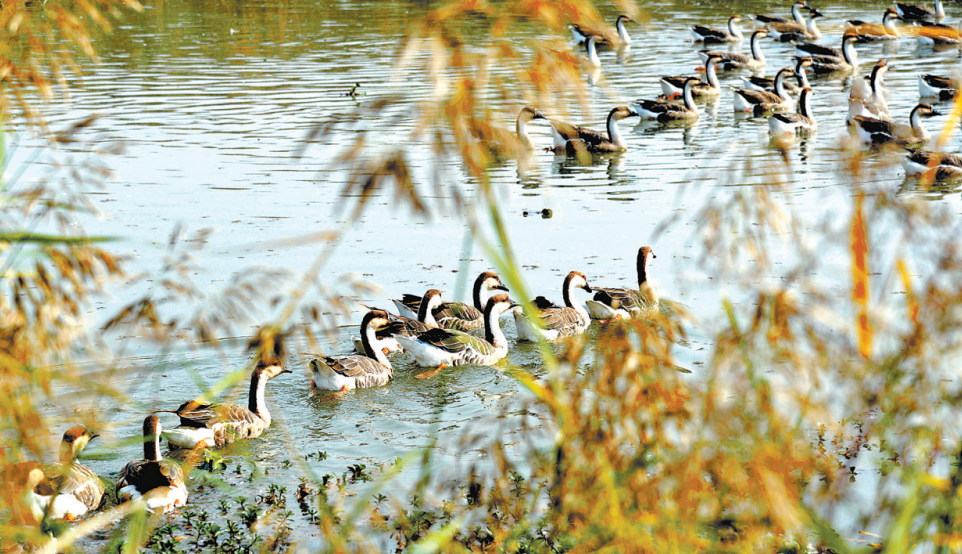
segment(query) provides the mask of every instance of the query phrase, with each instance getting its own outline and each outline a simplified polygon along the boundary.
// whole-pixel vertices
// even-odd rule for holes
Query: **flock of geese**
[[[651,317],[658,309],[659,299],[648,282],[648,260],[656,257],[649,246],[640,247],[636,260],[638,288],[591,287],[584,274],[574,270],[563,279],[563,305],[556,305],[541,295],[532,301],[537,313],[527,314],[507,296],[508,290],[494,272],[480,273],[473,286],[473,304],[444,301],[436,288],[421,295],[406,295],[394,301],[400,315],[371,307],[362,319],[357,347],[359,354],[315,357],[309,362],[312,390],[343,391],[386,384],[395,375],[388,354],[404,350],[411,352],[417,365],[436,367],[435,373],[444,365],[493,364],[507,356],[508,342],[500,326],[500,316],[512,308],[519,341],[554,340],[586,332],[592,319]],[[175,409],[154,411],[143,422],[144,458],[126,463],[116,484],[116,501],[142,499],[149,511],[165,513],[185,504],[189,495],[181,465],[161,456],[161,437],[166,438],[171,449],[213,448],[260,435],[271,425],[272,419],[264,398],[268,381],[291,370],[283,368],[280,351],[277,356],[257,363],[251,375],[248,405],[219,404],[198,400],[187,401]],[[38,522],[45,518],[75,520],[105,505],[105,483],[78,460],[88,442],[97,436],[80,424],[64,432],[57,463],[25,462],[5,469],[4,479],[25,492],[29,520]],[[175,413],[179,419],[178,426],[163,431],[158,412]],[[573,297],[579,288],[594,296],[583,305]]]
[[[444,301],[438,289],[394,300],[398,315],[372,307],[363,317],[354,355],[314,357],[309,363],[312,389],[337,391],[384,385],[394,376],[388,354],[406,349],[418,365],[429,367],[466,364],[493,364],[507,356],[508,342],[499,324],[502,315],[512,309],[519,341],[554,340],[586,332],[593,319],[651,317],[658,309],[658,298],[648,281],[648,261],[655,256],[647,245],[639,249],[636,260],[638,288],[591,287],[585,274],[572,270],[563,281],[561,306],[541,296],[532,301],[536,313],[527,313],[507,296],[508,291],[496,274],[484,271],[473,284],[473,304]],[[818,127],[811,111],[812,88],[806,73],[821,74],[854,70],[858,64],[855,43],[896,39],[906,32],[895,25],[896,20],[917,20],[911,32],[923,44],[959,44],[962,40],[960,29],[928,21],[945,17],[941,0],[932,9],[898,3],[884,12],[881,24],[850,20],[837,49],[812,43],[822,37],[816,22],[823,14],[799,0],[791,8],[792,19],[758,15],[753,18],[758,29],[750,35],[751,55],[709,50],[699,52],[706,65],[706,78],[667,75],[660,80],[664,95],[613,108],[607,117],[607,134],[546,117],[528,106],[519,113],[515,134],[470,122],[470,131],[493,146],[514,139],[527,149],[535,148],[525,126],[535,120],[549,121],[555,153],[616,152],[627,148],[617,122],[630,116],[660,121],[691,120],[700,117],[696,101],[721,96],[717,71],[758,70],[766,64],[760,41],[765,38],[794,43],[798,55],[794,67],[781,68],[772,80],[752,75],[743,79],[744,87],[732,87],[734,109],[770,116],[769,129],[773,135],[813,132]],[[164,431],[155,411],[143,421],[144,458],[130,462],[121,470],[116,487],[118,501],[142,498],[151,511],[166,512],[186,503],[188,495],[181,466],[161,456],[161,437],[166,438],[171,448],[210,448],[261,435],[272,423],[264,398],[267,382],[287,371],[278,357],[259,362],[251,374],[248,406],[192,400],[171,411],[180,418],[177,427]],[[6,481],[24,486],[34,518],[76,519],[103,506],[105,486],[96,474],[77,460],[85,445],[96,436],[80,424],[64,432],[57,463],[27,462],[5,470]],[[939,113],[924,102],[912,108],[907,126],[890,121],[883,76],[888,67],[884,58],[875,64],[866,82],[855,80],[847,123],[862,141],[874,144],[893,143],[908,147],[924,143],[929,138],[921,120]],[[903,165],[911,176],[928,172],[938,179],[962,175],[962,156],[911,149]],[[574,39],[585,44],[588,64],[600,65],[597,48],[632,41],[625,26],[633,20],[622,14],[615,23],[617,34],[594,31],[573,23],[570,27]],[[709,45],[742,41],[741,18],[735,14],[724,29],[693,26],[694,39]],[[958,93],[958,81],[943,76],[919,75],[919,96],[948,100]],[[593,296],[582,305],[574,296],[578,288]],[[798,111],[792,114],[793,96],[798,94]]]
[[[705,66],[705,79],[691,76],[665,76],[659,79],[663,94],[657,98],[637,100],[609,110],[605,133],[551,118],[528,106],[517,117],[516,134],[468,119],[468,131],[497,153],[508,153],[512,144],[531,151],[535,147],[527,128],[533,120],[547,120],[552,132],[552,146],[545,149],[559,154],[576,155],[622,151],[628,148],[617,123],[631,117],[660,122],[693,121],[700,117],[698,102],[717,100],[722,94],[718,71],[761,70],[767,65],[761,40],[768,38],[795,46],[795,66],[778,69],[773,79],[752,75],[742,77],[742,87],[731,87],[734,110],[758,117],[767,116],[770,135],[781,136],[816,132],[817,125],[811,106],[814,91],[807,75],[852,74],[859,66],[857,43],[892,40],[912,35],[921,45],[962,45],[962,22],[956,27],[932,21],[946,17],[941,0],[936,1],[934,8],[897,3],[882,14],[881,23],[847,20],[838,48],[815,43],[823,37],[817,23],[824,14],[800,0],[791,5],[791,18],[757,15],[753,17],[756,28],[749,38],[751,55],[711,49],[711,45],[722,45],[744,41],[740,15],[732,15],[724,29],[698,25],[691,27],[694,40],[710,47],[698,52]],[[909,151],[902,164],[909,176],[925,175],[940,180],[962,176],[962,158],[956,155],[921,150],[931,138],[922,119],[942,114],[922,100],[909,111],[907,124],[893,121],[887,103],[888,90],[882,77],[889,68],[886,59],[879,59],[866,79],[853,79],[846,125],[860,142],[876,146],[895,145]],[[574,40],[585,44],[585,64],[595,69],[602,64],[597,49],[632,43],[626,25],[634,20],[621,14],[615,22],[616,33],[598,31],[574,24],[569,26]],[[918,81],[920,99],[952,100],[958,93],[959,79],[950,76],[919,74]],[[899,21],[913,24],[895,25]]]

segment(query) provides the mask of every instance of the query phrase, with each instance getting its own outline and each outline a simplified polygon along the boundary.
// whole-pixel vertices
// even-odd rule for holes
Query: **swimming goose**
[[[189,448],[222,446],[239,439],[259,437],[271,424],[272,420],[264,398],[267,383],[276,376],[292,372],[281,367],[280,359],[273,358],[257,363],[251,375],[248,407],[231,404],[215,404],[198,400],[192,400],[184,403],[177,410],[154,410],[158,412],[176,413],[180,419],[180,426],[162,433],[172,448]]]
[[[850,120],[859,138],[863,143],[879,145],[891,142],[896,142],[900,144],[909,144],[925,142],[930,139],[930,135],[923,125],[921,118],[942,115],[941,113],[933,109],[931,105],[922,103],[914,107],[910,114],[910,125],[903,125],[860,116],[855,116]]]
[[[189,496],[181,467],[171,460],[163,460],[160,451],[161,422],[156,415],[150,415],[145,418],[143,426],[144,448],[144,459],[129,462],[121,471],[116,487],[118,501],[136,500],[142,497],[145,501],[150,512],[160,509],[161,513],[165,513],[185,504]]]
[[[485,322],[485,338],[480,338],[457,330],[435,329],[411,337],[397,336],[398,340],[406,350],[412,353],[418,365],[437,367],[444,365],[452,366],[471,363],[482,365],[490,365],[500,360],[506,356],[508,349],[507,341],[500,327],[499,318],[504,312],[517,305],[510,301],[506,294],[500,293],[489,298],[484,314]]]
[[[703,98],[713,98],[719,96],[721,91],[719,82],[717,76],[715,64],[721,59],[720,56],[710,56],[705,66],[707,83],[700,80],[692,85],[692,95],[694,99]],[[689,77],[687,76],[665,76],[661,78],[660,83],[665,96],[672,97],[683,94],[685,83]]]
[[[487,147],[489,151],[499,155],[514,154],[526,150],[530,151],[535,147],[527,129],[527,124],[533,120],[545,118],[538,111],[530,107],[525,107],[519,113],[516,120],[516,133],[494,126],[477,118],[470,118],[466,121],[468,132]]]
[[[102,503],[105,488],[104,484],[92,470],[78,462],[78,457],[89,441],[98,436],[89,432],[84,425],[76,425],[65,432],[60,445],[59,462],[43,465],[44,480],[35,486],[34,490],[40,507],[49,518],[74,520],[91,511],[96,510]]]
[[[882,79],[884,74],[889,68],[886,59],[882,58],[875,65],[868,79],[868,86],[866,87],[861,80],[856,80],[852,87],[850,95],[849,119],[855,116],[871,117],[885,121],[890,120],[889,111],[885,97],[885,87]]]
[[[622,137],[618,124],[620,120],[638,115],[625,106],[614,107],[609,113],[606,123],[608,137],[601,133],[584,127],[578,127],[562,121],[553,119],[547,119],[551,125],[554,144],[551,150],[557,153],[566,153],[570,155],[576,155],[581,152],[601,153],[622,151],[627,149],[627,144]]]
[[[801,10],[808,9],[804,0],[798,0],[793,5],[791,10],[792,16],[791,20],[779,16],[757,15],[754,16],[754,20],[756,27],[764,27],[774,23],[786,23],[793,22],[803,27],[805,24],[804,17]]]
[[[718,62],[724,70],[751,69],[758,69],[765,66],[765,57],[759,46],[759,40],[768,36],[764,30],[760,30],[753,33],[750,41],[752,56],[736,53],[719,52],[706,50],[699,51],[699,55],[706,64],[709,56],[716,55],[722,59]]]
[[[785,24],[774,23],[767,28],[769,35],[775,40],[781,42],[807,41],[820,39],[822,35],[817,26],[816,19],[825,16],[814,8],[810,8],[806,26],[799,28],[795,23]]]
[[[736,42],[741,42],[743,39],[743,34],[737,23],[741,21],[740,15],[734,15],[729,18],[727,30],[721,30],[699,25],[692,26],[691,29],[695,42],[703,41],[706,44],[718,44]]]
[[[684,103],[680,104],[666,99],[644,100],[636,101],[628,108],[643,119],[662,122],[689,120],[695,120],[699,118],[699,111],[693,99],[692,90],[696,83],[700,83],[700,79],[690,76],[685,82],[683,90],[683,97]],[[713,55],[710,59],[714,59]]]
[[[962,42],[962,20],[958,25],[954,27],[949,25],[932,23],[920,23],[915,30],[918,44],[922,46],[941,46],[956,45]]]
[[[938,167],[942,166],[953,167],[962,171],[962,156],[951,154],[912,149],[908,149],[908,155],[903,159],[902,164],[908,176],[918,176]]]
[[[796,44],[797,57],[805,57],[810,59],[812,71],[817,74],[822,74],[840,71],[848,71],[857,67],[858,59],[854,44],[857,40],[857,36],[853,34],[845,34],[842,39],[842,50],[810,43]]]
[[[782,68],[775,76],[775,92],[763,91],[742,88],[730,87],[733,93],[734,107],[737,111],[752,112],[757,115],[776,110],[783,110],[791,108],[792,100],[784,85],[784,80],[795,72],[792,68]]]
[[[586,301],[586,307],[592,319],[629,318],[650,317],[658,312],[659,299],[653,288],[647,280],[647,267],[649,258],[656,258],[650,247],[644,246],[639,249],[636,260],[636,267],[638,283],[637,289],[595,287],[595,294],[592,300]]]
[[[586,50],[586,60],[589,67],[596,69],[601,67],[601,61],[597,53],[597,45],[598,37],[595,35],[589,35],[585,44]]]
[[[593,35],[598,37],[598,46],[610,47],[619,44],[630,44],[632,40],[627,31],[625,24],[636,22],[627,15],[623,14],[618,16],[615,25],[617,32],[617,36],[614,36],[607,32],[590,28],[577,24],[570,24],[568,27],[572,33],[575,42],[579,44],[586,42],[588,37]]]
[[[771,135],[782,135],[806,132],[813,132],[818,128],[811,109],[811,103],[812,88],[806,88],[801,91],[799,102],[799,113],[775,113],[769,120],[769,130]]]
[[[508,291],[494,272],[484,271],[476,278],[473,288],[473,305],[457,302],[444,302],[440,308],[434,311],[434,315],[439,327],[469,331],[481,328],[483,324],[483,315],[482,311],[487,300],[493,290]],[[392,299],[400,315],[417,320],[422,296],[410,294],[404,294],[401,299]]]
[[[804,88],[810,86],[805,68],[812,66],[810,58],[797,58],[794,73],[797,83],[783,82],[783,86],[790,95],[797,95]],[[743,76],[742,79],[745,88],[753,90],[775,92],[775,79],[759,76]]]
[[[960,83],[958,79],[954,79],[947,77],[929,74],[918,74],[918,85],[920,97],[931,98],[936,98],[944,101],[953,99],[957,95]]]
[[[922,20],[935,19],[940,20],[945,18],[945,13],[941,0],[935,0],[935,9],[933,10],[924,6],[913,5],[904,3],[896,3],[894,9],[900,18],[904,20]]]
[[[901,35],[895,25],[895,20],[902,19],[894,8],[889,7],[883,15],[882,24],[867,23],[861,20],[848,20],[846,23],[850,28],[846,30],[846,34],[851,33],[857,35],[859,42],[870,42],[880,40],[892,40],[900,38]]]
[[[386,354],[395,351],[403,350],[394,338],[393,334],[403,334],[409,336],[416,333],[439,327],[434,315],[434,311],[439,310],[443,303],[440,292],[436,289],[429,289],[425,294],[419,306],[418,318],[414,319],[403,316],[396,316],[386,311],[389,321],[398,323],[394,331],[389,332],[386,328],[380,329],[375,332],[376,339],[389,346],[381,350]],[[352,341],[355,347],[355,351],[363,355],[370,356],[370,352],[366,352],[362,337],[353,337]],[[368,307],[370,311],[378,308]],[[393,348],[396,343],[397,347]]]
[[[384,329],[392,333],[401,331],[404,324],[398,321],[392,323],[384,310],[370,310],[364,317],[360,326],[365,355],[329,356],[312,359],[309,364],[312,373],[311,382],[311,390],[329,390],[338,391],[386,385],[393,376],[393,367],[382,351],[381,340],[377,338],[376,331]],[[426,305],[424,310],[428,310],[430,306]]]
[[[590,323],[590,317],[588,313],[580,303],[576,304],[572,299],[573,292],[577,288],[581,288],[589,293],[593,292],[583,273],[572,271],[565,277],[562,290],[563,294],[564,306],[556,306],[540,296],[533,301],[539,311],[534,322],[528,318],[520,306],[514,309],[514,317],[519,340],[534,342],[540,339],[550,341],[583,333]]]

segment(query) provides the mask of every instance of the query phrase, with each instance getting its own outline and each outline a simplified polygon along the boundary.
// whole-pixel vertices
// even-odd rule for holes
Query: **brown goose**
[[[769,120],[769,131],[771,135],[792,135],[796,133],[808,133],[816,131],[817,127],[817,123],[814,118],[811,108],[811,103],[812,89],[807,87],[800,93],[799,104],[799,109],[798,113],[775,113]]]
[[[699,119],[699,111],[694,101],[692,90],[696,83],[701,83],[697,77],[688,77],[685,83],[683,91],[683,105],[666,99],[638,100],[631,104],[630,109],[645,120],[664,122],[694,120]],[[711,55],[708,59],[715,59]]]
[[[583,333],[590,323],[590,316],[581,304],[572,302],[572,294],[576,288],[581,288],[589,293],[593,292],[583,273],[572,271],[565,278],[562,289],[565,306],[556,306],[543,297],[539,296],[533,302],[538,310],[537,316],[535,320],[528,318],[520,307],[514,309],[514,317],[519,340],[524,341],[536,342],[540,339],[551,341]]]
[[[900,38],[900,34],[895,24],[896,20],[902,19],[899,15],[895,8],[890,7],[883,13],[882,24],[869,23],[861,20],[850,20],[846,22],[850,27],[846,32],[855,34],[858,38],[858,42],[869,42],[881,40],[892,40]]]
[[[45,513],[51,518],[74,520],[100,507],[104,494],[105,486],[98,476],[90,469],[79,463],[78,457],[89,441],[98,436],[89,432],[84,425],[76,425],[65,432],[61,442],[58,462],[42,466],[45,478],[34,489],[38,497],[39,504]]]
[[[721,58],[717,56],[709,56],[705,66],[706,74],[706,82],[700,81],[692,85],[692,94],[693,98],[713,98],[719,96],[721,91],[716,69],[716,64]],[[683,95],[685,83],[690,76],[663,76],[660,81],[663,92],[666,96],[671,97]]]
[[[945,101],[953,99],[958,93],[960,82],[959,80],[943,76],[928,74],[918,74],[918,83],[919,93],[921,97],[930,98],[935,98]]]
[[[309,363],[312,375],[311,390],[328,390],[339,391],[385,385],[393,376],[393,367],[383,352],[381,344],[382,340],[377,337],[377,331],[384,330],[389,333],[401,331],[403,324],[397,321],[392,323],[384,310],[370,310],[364,317],[360,326],[365,355],[327,356],[312,359]],[[430,308],[429,304],[424,304],[425,312]]]
[[[805,68],[812,66],[811,58],[797,58],[794,73],[797,83],[786,82],[782,83],[786,91],[792,95],[797,95],[802,89],[810,86]],[[775,79],[759,76],[742,76],[742,82],[747,89],[775,92]]]
[[[476,278],[473,288],[473,305],[457,302],[443,302],[441,307],[433,312],[439,327],[469,331],[481,328],[483,324],[483,314],[484,304],[493,291],[498,290],[508,292],[507,287],[502,284],[498,275],[492,272],[484,271]],[[414,319],[418,319],[419,307],[422,300],[421,296],[410,294],[404,294],[401,299],[392,299],[400,315]]]
[[[750,89],[732,87],[734,102],[734,108],[739,111],[752,112],[758,115],[772,111],[791,108],[792,100],[784,85],[784,80],[789,76],[794,74],[794,70],[790,68],[783,68],[775,76],[775,92],[761,91]]]
[[[698,54],[706,64],[710,56],[717,56],[721,58],[717,63],[726,71],[742,69],[759,69],[765,66],[766,60],[764,54],[760,48],[759,41],[769,35],[763,30],[759,30],[752,34],[750,43],[752,56],[749,56],[744,54],[703,50]]]
[[[440,292],[435,289],[430,289],[425,294],[420,303],[417,320],[403,316],[396,316],[386,311],[388,318],[393,322],[397,322],[400,327],[399,331],[390,333],[383,329],[376,331],[376,338],[392,345],[382,350],[386,354],[403,349],[398,345],[394,348],[396,341],[392,335],[397,334],[409,335],[439,327],[434,315],[434,310],[439,310],[443,303]],[[353,337],[352,341],[355,347],[355,351],[363,355],[370,356],[370,354],[366,351],[361,337]],[[378,310],[378,308],[366,306],[370,310]]]
[[[534,149],[533,142],[527,130],[527,124],[533,120],[545,118],[538,111],[530,107],[524,107],[516,118],[516,131],[513,133],[509,131],[492,125],[484,121],[474,118],[467,119],[466,123],[469,133],[479,141],[491,152],[498,155],[513,155]]]
[[[811,43],[795,44],[797,57],[806,57],[811,60],[811,70],[817,74],[822,74],[840,71],[849,71],[858,67],[858,59],[854,44],[858,38],[856,34],[843,34],[841,50]]]
[[[917,21],[922,20],[935,19],[940,20],[945,18],[945,12],[941,0],[935,0],[935,9],[933,10],[928,7],[896,2],[894,9],[902,20],[913,20]]]
[[[782,24],[778,23],[773,24],[768,27],[769,35],[775,40],[781,42],[808,41],[821,39],[822,35],[817,26],[816,18],[825,16],[814,8],[810,8],[807,23],[808,24],[800,28],[795,23],[786,23]]]
[[[754,20],[756,27],[764,27],[776,23],[790,23],[794,22],[804,28],[805,22],[802,14],[802,10],[808,9],[804,0],[798,0],[793,5],[791,11],[792,15],[792,19],[788,19],[780,16],[755,15]]]
[[[706,44],[720,44],[734,42],[741,42],[743,39],[743,34],[737,23],[741,21],[741,17],[737,14],[729,18],[727,30],[716,29],[705,26],[699,25],[692,26],[691,29],[695,42],[703,42]]]
[[[176,410],[156,410],[155,412],[176,413],[180,418],[180,426],[163,433],[172,447],[187,448],[222,446],[238,439],[258,437],[270,426],[272,420],[264,399],[267,383],[276,376],[292,371],[282,368],[280,360],[272,358],[265,361],[259,361],[251,375],[248,407],[231,404],[215,404],[198,400],[192,400],[184,403]]]
[[[607,32],[576,24],[571,24],[568,26],[576,43],[580,44],[586,42],[589,36],[594,36],[598,37],[597,46],[610,47],[620,44],[630,44],[632,41],[625,26],[626,23],[632,23],[636,22],[627,15],[623,14],[616,19],[615,27],[617,31],[617,35],[613,35]]]
[[[618,124],[620,120],[638,115],[625,106],[620,106],[612,109],[609,113],[606,124],[608,136],[588,128],[575,126],[559,120],[548,119],[552,127],[552,132],[554,143],[552,150],[556,153],[566,153],[570,155],[575,155],[581,152],[599,153],[623,151],[627,149],[627,144],[622,137]]]
[[[859,138],[863,143],[878,145],[893,142],[903,145],[926,142],[930,139],[930,134],[922,124],[921,118],[942,115],[941,113],[933,109],[931,105],[922,103],[914,107],[910,114],[910,125],[897,124],[890,121],[884,121],[862,116],[855,116],[849,120]]]
[[[638,283],[638,289],[595,287],[595,294],[593,299],[586,302],[587,310],[593,319],[631,318],[650,317],[658,312],[659,300],[656,293],[648,281],[648,266],[649,257],[656,258],[650,247],[644,246],[639,249],[636,260],[636,267]]]
[[[918,176],[940,167],[950,167],[955,169],[945,171],[944,174],[962,172],[962,156],[953,154],[927,151],[922,150],[908,149],[908,156],[901,162],[908,176]]]
[[[143,428],[144,444],[144,459],[129,462],[121,471],[116,487],[118,501],[136,500],[142,498],[146,503],[148,510],[152,512],[159,509],[161,513],[165,513],[185,504],[188,496],[182,469],[175,462],[162,459],[160,452],[161,423],[157,416],[151,415],[144,420]]]

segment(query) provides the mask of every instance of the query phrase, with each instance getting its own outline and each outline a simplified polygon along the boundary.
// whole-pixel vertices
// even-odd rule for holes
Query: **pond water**
[[[422,78],[392,72],[407,23],[426,12],[424,1],[221,2],[210,5],[168,0],[126,17],[113,33],[96,41],[101,63],[84,67],[82,82],[75,82],[70,103],[49,106],[47,117],[55,129],[95,112],[100,142],[125,144],[124,153],[107,161],[117,175],[92,198],[106,218],[86,222],[89,233],[124,237],[117,249],[132,256],[134,269],[157,272],[174,226],[217,228],[198,257],[206,269],[190,276],[202,288],[213,292],[250,266],[273,266],[300,273],[310,267],[322,246],[264,247],[262,243],[335,228],[344,174],[331,163],[361,128],[375,129],[391,147],[404,140],[414,124],[409,114],[336,126],[309,146],[301,160],[293,155],[312,128],[390,95],[403,94],[410,108],[433,92]],[[563,275],[577,268],[595,285],[632,284],[636,248],[649,243],[657,255],[650,272],[662,296],[688,306],[698,319],[690,341],[676,348],[679,365],[691,370],[695,385],[713,347],[708,339],[722,299],[738,288],[707,273],[699,261],[698,210],[707,202],[725,198],[732,186],[766,186],[781,155],[769,142],[766,119],[736,117],[727,88],[717,103],[706,106],[699,122],[686,126],[621,125],[630,150],[587,165],[538,151],[522,171],[511,161],[491,171],[513,245],[531,292],[559,300]],[[523,391],[500,367],[449,368],[433,379],[419,380],[409,357],[398,357],[395,380],[387,387],[354,392],[338,400],[315,398],[309,391],[304,345],[294,345],[290,361],[295,372],[272,381],[267,399],[277,424],[265,437],[226,451],[239,464],[249,456],[272,469],[270,479],[295,489],[299,468],[281,469],[281,461],[299,453],[328,452],[328,459],[309,462],[316,473],[343,473],[349,463],[385,463],[439,437],[441,462],[476,459],[478,451],[459,452],[455,446],[463,431],[489,425],[493,433],[517,428],[518,421],[493,419]],[[413,218],[388,195],[378,195],[335,251],[319,278],[330,284],[344,273],[357,273],[382,288],[363,302],[390,308],[389,298],[435,286],[454,299],[466,299],[465,286],[489,266],[461,217],[437,211],[428,222]],[[729,14],[713,3],[645,2],[647,21],[630,29],[634,40],[626,56],[603,52],[602,86],[591,86],[587,111],[576,103],[538,108],[602,130],[610,106],[660,94],[659,75],[692,73],[700,62],[686,28],[700,22],[722,27]],[[244,363],[243,340],[226,341],[216,350],[165,352],[117,338],[127,365],[136,369],[121,386],[145,411],[100,405],[115,426],[92,450],[100,456],[89,465],[109,479],[141,450],[139,444],[124,441],[137,435],[146,409],[173,408],[203,391],[195,376],[208,386]],[[819,132],[788,147],[790,206],[810,230],[826,226],[844,234],[851,205],[849,186],[837,182],[849,80],[835,77],[815,81],[814,110]],[[959,51],[922,49],[910,38],[888,44],[858,45],[863,76],[880,56],[888,59],[889,105],[894,119],[902,122],[918,100],[916,73],[952,74],[958,67]],[[886,2],[848,2],[822,6],[822,43],[836,47],[844,19],[879,19]],[[939,188],[921,193],[896,164],[873,175],[879,186],[961,207],[958,188]],[[826,243],[821,276],[838,295],[848,295],[846,250]],[[427,147],[410,144],[405,150],[422,191],[429,191],[435,159]],[[510,364],[543,374],[536,347],[514,344],[513,320],[502,320],[511,343]],[[767,76],[792,63],[792,47],[767,41]],[[471,192],[475,186],[453,160],[439,167],[444,184]],[[743,1],[730,3],[741,14],[784,12],[784,2]],[[112,306],[150,290],[150,281],[98,306],[90,317],[100,322]],[[348,353],[360,312],[326,348],[328,353]],[[205,492],[190,497],[199,506],[214,507],[223,493]],[[532,133],[538,147],[551,144],[548,127],[535,124]],[[758,283],[778,283],[784,275],[775,270],[754,276]],[[31,156],[31,141],[24,140],[11,167]],[[739,73],[721,75],[723,87],[740,85]],[[523,104],[519,94],[503,112],[515,115]],[[679,222],[657,235],[658,225],[674,215]],[[517,40],[552,37],[536,28]],[[932,131],[940,129],[944,116],[926,121]],[[358,82],[365,96],[344,96]],[[613,20],[617,7],[603,3],[601,9]],[[552,218],[524,215],[549,208]],[[792,266],[788,259],[776,261],[775,268]],[[958,138],[951,139],[948,151],[958,150]],[[508,69],[492,68],[506,78]]]

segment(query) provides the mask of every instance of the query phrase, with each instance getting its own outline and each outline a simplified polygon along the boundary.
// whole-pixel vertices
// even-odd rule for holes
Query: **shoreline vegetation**
[[[399,49],[397,74],[416,73],[434,82],[435,96],[420,103],[410,142],[431,143],[440,158],[458,157],[478,187],[474,197],[449,184],[448,203],[423,197],[408,168],[403,147],[379,144],[374,133],[363,133],[334,165],[349,174],[340,211],[344,225],[291,238],[271,237],[271,245],[311,245],[319,251],[313,264],[297,277],[261,268],[234,279],[215,296],[197,290],[190,278],[209,232],[174,228],[160,275],[128,275],[124,261],[110,251],[115,238],[79,231],[78,215],[95,209],[84,194],[110,177],[96,147],[69,179],[27,184],[15,181],[16,168],[5,167],[0,253],[3,276],[0,300],[0,411],[3,423],[0,463],[7,485],[0,496],[0,544],[6,552],[60,552],[92,535],[108,540],[104,551],[239,554],[270,551],[365,552],[956,552],[962,536],[962,448],[957,424],[962,398],[954,360],[962,332],[962,257],[957,236],[958,216],[941,206],[878,189],[862,150],[839,145],[846,158],[836,177],[852,190],[851,204],[813,240],[802,240],[786,182],[738,188],[707,200],[696,221],[703,252],[697,264],[754,302],[736,305],[727,297],[717,309],[728,323],[713,331],[713,349],[703,382],[694,383],[679,368],[672,347],[687,338],[691,323],[684,307],[674,302],[650,318],[613,322],[599,329],[592,349],[585,334],[567,338],[556,348],[540,343],[546,372],[537,378],[517,367],[504,370],[526,394],[511,406],[512,414],[532,414],[530,433],[551,435],[552,446],[506,444],[531,439],[466,428],[461,447],[484,457],[441,473],[433,472],[431,446],[384,464],[357,462],[336,473],[313,475],[307,462],[325,459],[325,451],[290,456],[282,462],[304,473],[298,484],[265,483],[268,468],[246,458],[242,445],[228,451],[194,452],[184,462],[191,494],[221,494],[216,511],[186,506],[167,516],[148,515],[141,504],[108,505],[80,523],[55,521],[31,512],[17,463],[49,459],[48,424],[41,409],[55,387],[76,390],[76,404],[55,407],[66,418],[80,413],[91,430],[110,425],[94,411],[78,411],[100,401],[145,415],[110,379],[125,372],[120,353],[106,346],[102,332],[150,340],[162,352],[176,347],[204,348],[256,321],[261,331],[248,342],[252,361],[209,389],[208,399],[219,399],[291,335],[314,347],[351,311],[350,293],[364,293],[368,284],[348,276],[333,284],[319,278],[327,261],[375,195],[391,195],[411,219],[439,212],[460,214],[476,232],[472,239],[517,298],[530,299],[487,169],[498,160],[465,133],[467,118],[492,115],[488,99],[512,96],[519,85],[530,105],[547,105],[572,91],[583,103],[588,93],[577,60],[567,51],[543,47],[509,81],[494,80],[483,68],[520,59],[510,31],[518,21],[538,21],[561,37],[569,20],[604,26],[595,5],[584,0],[520,0],[504,4],[479,1],[443,1],[415,24]],[[76,67],[72,56],[96,57],[91,36],[107,30],[125,11],[143,9],[134,0],[50,1],[42,4],[5,3],[0,14],[4,83],[0,103],[5,128],[28,124],[58,145],[82,142],[93,117],[55,134],[43,123],[41,102],[69,94],[61,74]],[[145,277],[158,280],[157,292],[137,299],[97,326],[85,316],[93,299]],[[880,225],[901,236],[899,245],[923,244],[938,273],[915,275],[904,251],[884,252],[869,239]],[[847,253],[851,291],[840,297],[822,288],[820,253],[831,246]],[[839,533],[839,519],[860,501],[853,484],[871,478],[880,492],[871,516],[849,522],[848,528],[879,530],[876,534]],[[789,250],[798,264],[783,271],[785,286],[760,288],[745,273],[767,271]],[[466,21],[485,28],[491,47],[466,50],[458,28]],[[420,477],[412,489],[393,485],[402,467],[417,467]],[[186,317],[167,310],[181,301],[203,306]],[[295,517],[313,525],[308,537],[291,533]],[[323,125],[292,151],[305,157]],[[357,106],[358,114],[375,113],[393,100]],[[644,17],[630,1],[619,6],[635,20]],[[792,169],[775,158],[771,175],[782,176]],[[677,214],[660,228],[665,234],[681,227]],[[98,371],[74,363],[80,355],[99,364]],[[511,460],[511,447],[527,456],[524,465]],[[243,484],[256,495],[231,494]],[[248,307],[279,314],[269,320]],[[947,127],[956,126],[959,102]]]

